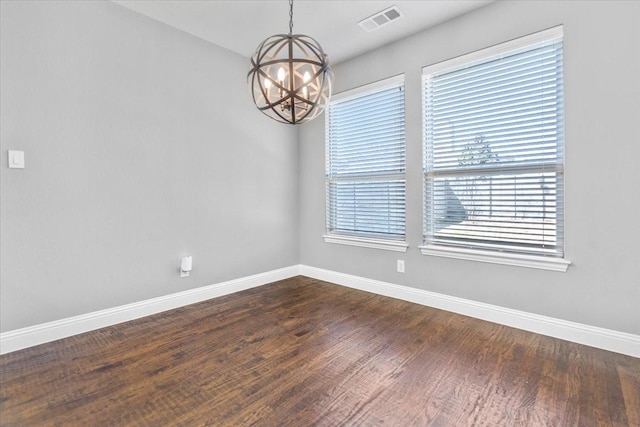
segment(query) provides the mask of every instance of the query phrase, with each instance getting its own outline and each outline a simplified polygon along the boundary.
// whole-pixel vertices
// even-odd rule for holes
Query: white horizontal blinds
[[[462,66],[431,72],[426,67],[423,74],[425,123],[425,243],[563,257],[563,100],[562,39],[558,37],[490,56]]]
[[[339,97],[328,106],[326,123],[327,141],[327,226],[328,233],[403,240],[405,235],[405,138],[404,87],[402,79],[394,78],[389,84],[377,84],[373,90],[361,91],[355,96]]]

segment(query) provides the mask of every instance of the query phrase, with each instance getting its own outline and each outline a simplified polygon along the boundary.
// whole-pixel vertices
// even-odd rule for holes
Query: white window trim
[[[323,236],[325,243],[330,243],[361,247],[399,252],[406,252],[408,247],[406,240],[406,217],[405,219],[405,240],[398,240],[347,235],[343,234],[331,234],[328,229]],[[360,97],[364,94],[395,85],[404,85],[405,81],[405,73],[386,78],[341,92],[333,95],[331,101],[343,101]],[[405,165],[405,171],[399,178],[404,179],[406,184],[406,163]],[[327,127],[325,134],[329,131]],[[405,112],[405,121],[406,119],[406,110]]]
[[[571,261],[565,258],[558,258],[493,251],[486,251],[479,249],[452,247],[432,244],[419,246],[422,255],[433,256],[498,264],[563,272],[567,271]],[[461,65],[473,63],[484,58],[497,55],[534,44],[541,43],[564,36],[564,25],[554,27],[496,45],[423,67],[421,75],[433,74],[445,69],[454,68]],[[425,124],[423,119],[423,135]],[[424,118],[424,103],[422,115]]]
[[[386,78],[341,92],[336,94],[332,94],[331,101],[343,101],[358,97],[365,93],[373,92],[381,88],[385,88],[389,86],[404,84],[405,80],[405,74],[400,74]]]
[[[407,243],[403,241],[398,241],[358,237],[354,236],[334,235],[324,234],[323,238],[326,243],[330,243],[369,248],[376,249],[399,252],[406,252],[408,247]]]
[[[490,251],[486,251],[475,249],[460,248],[437,245],[427,245],[419,247],[423,255],[434,256],[498,264],[548,270],[562,272],[566,272],[571,263],[568,259],[529,255]]]
[[[563,37],[563,25],[557,26],[502,43],[456,57],[423,67],[422,70],[422,75],[436,73],[440,71],[476,62],[485,58],[498,55],[518,49],[530,46],[537,43],[543,43],[550,40]]]

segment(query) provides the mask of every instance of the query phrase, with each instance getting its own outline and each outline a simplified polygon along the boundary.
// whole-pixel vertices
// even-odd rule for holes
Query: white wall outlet
[[[397,272],[401,273],[405,273],[405,261],[403,260],[397,260]]]
[[[189,276],[193,265],[192,256],[186,256],[182,258],[181,257],[180,275],[182,278],[187,277]]]

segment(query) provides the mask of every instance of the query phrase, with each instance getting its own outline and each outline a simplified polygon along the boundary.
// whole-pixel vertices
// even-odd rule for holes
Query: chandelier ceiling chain
[[[253,100],[257,108],[272,119],[289,124],[298,124],[311,120],[321,113],[329,102],[333,76],[327,56],[317,41],[307,35],[293,34],[293,0],[289,0],[289,33],[274,35],[264,40],[258,47],[251,59],[251,68],[247,77]]]
[[[289,0],[289,4],[290,8],[289,13],[289,34],[293,34],[293,0]]]

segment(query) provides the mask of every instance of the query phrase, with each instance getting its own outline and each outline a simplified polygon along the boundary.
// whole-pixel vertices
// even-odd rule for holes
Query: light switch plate
[[[25,164],[24,151],[19,151],[9,150],[8,153],[8,164],[9,168],[25,168]]]

